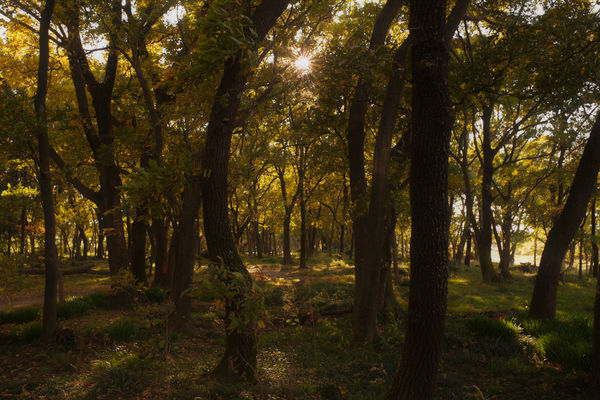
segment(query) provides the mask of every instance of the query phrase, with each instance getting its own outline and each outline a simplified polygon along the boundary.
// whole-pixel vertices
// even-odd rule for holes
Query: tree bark
[[[355,285],[353,316],[353,332],[354,340],[358,342],[364,341],[371,342],[379,339],[377,320],[379,297],[376,293],[379,288],[379,269],[374,266],[376,262],[374,252],[379,255],[380,251],[368,249],[372,240],[368,237],[374,229],[369,230],[369,211],[364,149],[365,139],[365,120],[372,83],[372,79],[366,76],[360,76],[354,92],[349,112],[349,119],[346,133],[348,146],[350,189],[351,200],[353,205],[352,222],[354,243]],[[385,44],[385,38],[402,2],[395,0],[388,0],[378,15],[372,33],[368,50],[373,51]],[[392,111],[393,104],[389,104],[386,115],[391,114],[385,121],[383,117],[381,124],[385,124],[386,128],[391,124],[392,134],[395,123],[395,115]],[[385,156],[390,154],[385,152],[387,137],[379,139],[379,164],[386,162]],[[396,80],[394,80],[394,93],[390,89],[386,98],[395,93]],[[382,247],[384,241],[380,240],[375,244]],[[386,175],[385,165],[382,174]],[[384,230],[380,223],[379,228]]]
[[[39,54],[37,84],[37,89],[34,100],[36,119],[36,133],[38,141],[39,161],[39,179],[41,196],[43,208],[45,233],[44,238],[45,248],[44,252],[45,262],[45,275],[44,298],[42,327],[44,339],[48,341],[52,339],[57,325],[57,318],[56,314],[57,302],[58,256],[55,242],[56,228],[55,214],[50,169],[50,150],[46,106],[46,98],[48,87],[49,48],[49,29],[54,7],[54,0],[46,0],[41,14],[39,36]]]
[[[410,278],[409,303],[406,332],[401,361],[391,386],[384,397],[386,400],[409,399],[432,400],[443,342],[447,295],[448,254],[450,214],[447,189],[450,136],[452,125],[447,79],[448,73],[448,48],[445,36],[446,0],[410,0],[409,25],[413,36],[411,58],[413,88],[412,99],[412,121],[410,183],[411,225]]]
[[[205,145],[201,160],[203,175],[201,186],[202,191],[204,228],[209,255],[212,262],[221,265],[229,276],[239,275],[242,281],[238,281],[241,290],[226,299],[225,325],[227,328],[225,354],[214,370],[214,374],[219,377],[249,380],[256,380],[256,366],[257,346],[254,315],[243,315],[251,288],[251,278],[242,261],[236,248],[228,214],[227,195],[228,184],[227,180],[231,141],[241,97],[248,75],[241,64],[243,55],[240,53],[226,60],[223,73],[210,114]],[[261,42],[288,5],[289,0],[263,0],[250,17],[257,43]],[[234,328],[230,328],[235,320],[244,321]],[[224,281],[226,286],[232,282]]]
[[[80,38],[79,3],[75,3],[69,11],[68,34],[67,52],[79,111],[83,124],[83,129],[91,149],[99,175],[100,190],[96,192],[86,187],[80,182],[75,186],[81,194],[96,204],[101,228],[106,237],[110,270],[112,275],[128,267],[128,253],[122,219],[120,193],[119,189],[122,184],[119,169],[116,164],[114,150],[114,137],[111,104],[118,63],[117,35],[114,31],[109,33],[109,50],[104,72],[104,80],[99,83],[91,70]],[[113,0],[110,4],[113,24],[117,27],[121,24],[121,2]],[[87,97],[86,88],[91,97],[96,129],[93,124]],[[55,152],[53,155],[57,163],[64,165]]]
[[[585,215],[588,203],[595,189],[600,165],[600,116],[597,116],[575,174],[565,205],[548,234],[547,240],[542,253],[539,270],[536,279],[530,307],[529,316],[538,319],[551,319],[555,317],[557,289],[561,267],[568,247]]]
[[[589,378],[589,382],[588,393],[591,399],[598,399],[600,392],[600,273],[597,278],[597,282],[594,306],[593,334],[592,343],[592,360]]]
[[[590,232],[592,237],[591,241],[592,249],[592,272],[594,277],[598,276],[599,263],[598,250],[598,246],[596,240],[596,200],[595,195],[592,201],[590,213],[591,213],[591,230]]]

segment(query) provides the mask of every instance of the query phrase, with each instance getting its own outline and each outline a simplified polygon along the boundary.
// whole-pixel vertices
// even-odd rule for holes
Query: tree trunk
[[[131,226],[131,271],[136,281],[145,285],[147,283],[146,268],[146,240],[147,224],[142,220],[143,216],[139,209]]]
[[[600,392],[600,273],[597,278],[596,295],[595,293],[594,309],[593,331],[592,346],[592,359],[589,378],[588,394],[590,395],[589,399],[598,399]]]
[[[169,265],[168,260],[168,227],[165,223],[164,219],[160,218],[154,218],[152,221],[152,233],[154,238],[155,270],[152,286],[160,287],[164,288],[169,287],[168,268]]]
[[[231,141],[236,122],[240,99],[249,71],[242,67],[242,54],[240,53],[226,60],[222,77],[212,107],[207,128],[205,147],[202,156],[202,192],[204,229],[209,255],[212,262],[222,266],[225,276],[224,282],[225,288],[231,286],[233,278],[237,276],[235,283],[235,294],[227,298],[225,307],[226,345],[225,354],[214,370],[214,374],[219,377],[252,380],[256,379],[257,345],[255,326],[256,315],[248,314],[247,308],[251,287],[251,278],[240,257],[236,247],[229,220],[227,199],[228,185],[227,180]],[[260,43],[290,2],[286,0],[264,0],[256,8],[251,18],[255,39]]]
[[[411,0],[409,23],[413,40],[411,59],[413,89],[412,98],[410,190],[411,225],[410,270],[410,287],[407,326],[401,361],[391,386],[384,397],[386,400],[411,399],[427,400],[433,398],[438,367],[443,345],[447,293],[448,255],[450,213],[447,193],[449,149],[452,124],[447,82],[448,48],[445,37],[446,0]]]
[[[598,269],[599,265],[598,254],[598,247],[596,241],[596,200],[594,195],[591,205],[591,231],[592,240],[591,238],[592,252],[592,272],[594,277],[598,277]]]
[[[175,321],[179,325],[185,322],[189,316],[191,311],[191,298],[186,294],[186,290],[190,287],[193,277],[195,248],[197,244],[195,225],[197,218],[200,205],[200,188],[197,176],[191,176],[186,183],[182,195],[182,211],[172,239],[174,246],[173,250],[175,254],[173,259],[173,263],[170,267],[171,278],[171,297],[175,304]],[[227,202],[224,207],[227,208]]]
[[[365,139],[365,119],[372,82],[371,78],[360,76],[356,85],[349,112],[349,119],[347,129],[348,154],[349,158],[350,193],[353,206],[352,219],[354,245],[355,285],[353,316],[353,332],[354,340],[358,342],[365,341],[372,342],[379,339],[377,324],[377,318],[379,299],[377,292],[380,288],[379,281],[380,277],[379,270],[376,265],[380,254],[379,249],[369,249],[372,242],[369,236],[375,229],[369,230],[369,223],[368,219],[369,211],[364,149]],[[374,26],[369,45],[370,51],[375,51],[384,44],[389,29],[399,9],[401,2],[394,0],[388,0],[379,14]],[[383,163],[387,162],[385,145],[388,137],[379,139],[379,158]],[[389,103],[386,115],[394,116],[393,120],[387,118],[384,123],[383,117],[380,124],[395,124],[395,115],[390,115],[390,106],[394,105]],[[380,240],[373,245],[383,247],[384,240]],[[386,177],[387,170],[382,170],[380,180]],[[379,182],[387,188],[387,181]],[[386,98],[390,95],[391,89],[386,94]],[[372,210],[378,213],[377,207]],[[381,223],[378,228],[383,229]],[[389,163],[384,168],[389,167]]]
[[[492,242],[492,226],[493,220],[492,205],[493,199],[491,191],[494,169],[493,164],[494,152],[491,146],[491,120],[493,108],[493,103],[488,106],[484,106],[482,120],[483,126],[482,133],[483,137],[482,144],[482,150],[483,154],[482,161],[482,175],[481,194],[480,215],[479,232],[476,236],[476,241],[478,249],[480,267],[483,281],[488,283],[496,280],[496,275],[494,271],[491,254]]]
[[[84,259],[86,259],[89,251],[89,243],[88,239],[85,234],[83,227],[79,226],[79,236],[83,244],[82,257]]]
[[[538,319],[551,319],[555,317],[557,288],[562,263],[569,245],[585,215],[588,203],[596,186],[598,171],[600,167],[600,116],[598,116],[591,131],[572,183],[565,205],[548,234],[547,240],[542,253],[539,270],[536,279],[529,313],[530,317]]]
[[[284,217],[283,226],[283,265],[292,265],[291,248],[290,228],[291,220],[291,213],[286,209]]]
[[[48,86],[49,46],[49,29],[54,7],[54,0],[46,0],[41,14],[39,36],[39,54],[37,84],[37,89],[34,100],[36,119],[36,132],[38,141],[39,161],[39,182],[44,216],[45,240],[45,278],[43,316],[42,326],[44,339],[50,341],[53,337],[57,322],[56,310],[58,269],[58,257],[55,242],[56,227],[53,192],[50,171],[50,155],[46,106],[46,98]]]
[[[75,3],[69,11],[68,30],[69,40],[67,44],[69,63],[83,129],[91,149],[99,175],[99,191],[95,192],[78,181],[76,187],[82,195],[94,202],[97,206],[101,229],[106,236],[110,272],[114,275],[128,266],[128,254],[122,218],[120,194],[121,181],[119,168],[115,162],[113,121],[111,108],[112,98],[117,69],[119,55],[116,43],[118,39],[115,33],[109,33],[109,48],[105,66],[103,82],[98,82],[91,70],[80,37],[79,3]],[[121,25],[122,6],[120,1],[112,0],[109,5],[111,13],[111,21],[116,27]],[[93,126],[86,89],[91,97],[97,129]]]
[[[26,236],[27,214],[25,205],[23,204],[21,211],[20,226],[20,239],[19,254],[24,254],[25,250]]]
[[[469,229],[467,233],[466,249],[464,261],[464,265],[468,267],[470,267],[470,263],[472,250],[472,239],[471,230]]]

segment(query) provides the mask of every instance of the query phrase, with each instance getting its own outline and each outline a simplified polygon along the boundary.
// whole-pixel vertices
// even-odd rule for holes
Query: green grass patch
[[[91,309],[90,303],[86,298],[82,297],[76,297],[74,298],[70,298],[63,302],[57,304],[57,318],[60,320],[67,320],[76,317],[84,315]]]
[[[123,342],[128,341],[134,338],[138,331],[137,327],[134,321],[127,319],[123,318],[117,320],[110,325],[107,329],[108,334],[111,340],[118,342]]]
[[[549,321],[545,320],[534,320],[523,316],[520,323],[523,327],[523,332],[537,339],[540,354],[549,361],[560,364],[565,369],[570,370],[589,371],[591,364],[591,355],[593,330],[591,320],[584,317],[577,316],[570,318],[560,317],[554,320]]]
[[[466,321],[466,326],[470,332],[477,336],[497,338],[508,341],[517,339],[518,336],[522,328],[514,321],[501,319],[497,320],[482,316],[476,316]]]
[[[169,291],[165,289],[158,287],[150,287],[144,290],[144,292],[149,301],[157,303],[161,303],[167,300],[169,295]]]
[[[20,333],[19,337],[26,343],[30,343],[38,339],[42,336],[42,323],[38,321],[35,321],[28,324],[24,327]]]
[[[93,372],[90,380],[91,388],[85,397],[87,399],[94,399],[101,398],[105,399],[114,398],[135,398],[153,381],[152,369],[154,362],[150,359],[142,359],[136,354],[124,351],[119,351],[110,353],[103,358],[94,362],[92,366]]]
[[[41,311],[40,307],[36,306],[32,306],[30,307],[20,308],[9,311],[0,312],[0,324],[11,323],[24,323],[33,321],[38,320],[41,316]]]

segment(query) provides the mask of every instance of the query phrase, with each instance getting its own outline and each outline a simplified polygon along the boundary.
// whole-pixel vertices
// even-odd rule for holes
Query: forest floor
[[[0,399],[244,399],[248,400],[337,399],[380,399],[393,375],[401,352],[408,291],[408,278],[404,273],[395,287],[401,310],[397,319],[381,327],[383,341],[378,347],[352,345],[350,313],[353,291],[353,268],[345,262],[318,255],[304,272],[295,267],[282,267],[278,258],[247,258],[246,262],[263,296],[264,307],[259,324],[259,381],[255,384],[221,384],[210,379],[208,374],[222,353],[224,344],[223,307],[218,291],[209,281],[206,267],[199,268],[195,276],[193,311],[189,325],[180,332],[169,331],[167,321],[172,308],[162,291],[148,290],[127,308],[115,308],[106,292],[108,285],[106,278],[85,274],[65,278],[65,287],[92,294],[68,299],[59,309],[60,325],[64,328],[57,344],[48,345],[40,342],[39,307],[33,306],[0,312]],[[533,286],[533,275],[514,271],[512,280],[488,285],[482,284],[478,268],[451,267],[445,347],[436,393],[437,399],[582,399],[591,351],[591,322],[595,285],[592,279],[578,281],[576,275],[568,275],[559,287],[557,320],[548,324],[526,319],[526,308]],[[28,276],[25,284],[19,278],[12,289],[4,283],[4,293],[12,293],[13,305],[23,297],[35,297],[42,284],[42,276]]]

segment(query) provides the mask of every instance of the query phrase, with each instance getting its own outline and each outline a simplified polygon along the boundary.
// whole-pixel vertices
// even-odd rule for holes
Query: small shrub
[[[480,316],[477,316],[466,321],[466,325],[470,332],[478,336],[490,337],[497,338],[508,341],[516,339],[522,328],[514,322],[501,319],[498,320]]]
[[[101,393],[102,398],[123,398],[123,394],[132,395],[139,395],[151,382],[153,378],[151,374],[152,362],[148,359],[141,359],[137,354],[118,352],[110,355],[105,359],[93,362],[93,375],[91,379],[93,386],[90,390],[85,398],[90,399],[97,399]]]
[[[270,289],[266,289],[264,293],[264,302],[265,306],[273,307],[274,306],[282,306],[284,303],[284,292],[282,288],[277,286],[269,290]]]
[[[135,336],[137,332],[137,328],[135,324],[132,320],[126,319],[119,319],[114,322],[108,329],[109,336],[113,341],[118,342],[126,341],[131,339]]]
[[[168,291],[165,289],[157,287],[150,287],[145,290],[145,294],[149,301],[158,303],[162,303],[168,299]]]
[[[81,297],[77,297],[68,299],[64,302],[57,304],[57,318],[63,320],[69,319],[86,314],[90,309],[90,304],[88,300]]]
[[[591,364],[591,343],[580,339],[562,337],[555,333],[548,333],[539,337],[538,342],[541,354],[550,361],[558,363],[566,369],[571,370],[576,370],[589,371]]]
[[[92,308],[111,309],[112,307],[109,294],[106,292],[95,292],[85,297],[86,300]]]
[[[42,322],[37,321],[27,324],[23,329],[20,334],[21,339],[25,342],[29,343],[41,337],[43,331],[42,328]]]
[[[41,314],[41,309],[37,306],[32,306],[30,307],[20,308],[10,311],[0,312],[0,324],[11,323],[24,323],[34,321],[40,318]]]

